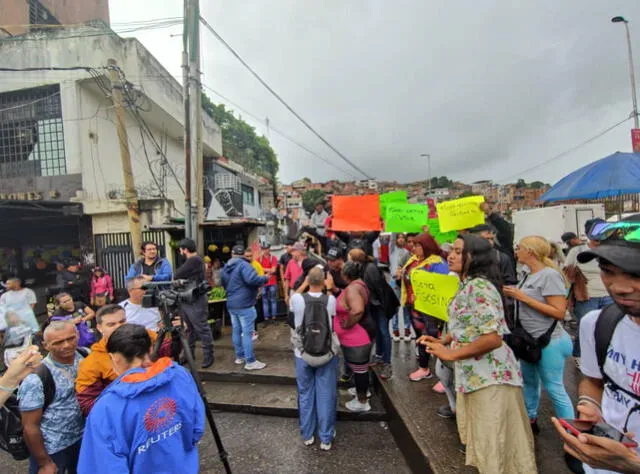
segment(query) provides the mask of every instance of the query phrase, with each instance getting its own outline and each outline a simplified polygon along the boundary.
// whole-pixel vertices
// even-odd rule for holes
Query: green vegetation
[[[324,202],[326,196],[326,192],[322,190],[318,189],[313,189],[304,192],[302,196],[303,206],[306,212],[311,213],[315,210],[316,204]]]

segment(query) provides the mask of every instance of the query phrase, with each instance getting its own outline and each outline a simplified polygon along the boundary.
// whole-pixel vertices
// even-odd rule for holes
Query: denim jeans
[[[456,412],[456,398],[457,396],[455,388],[455,379],[454,370],[446,366],[438,359],[436,362],[435,369],[436,375],[443,386],[448,400],[449,405],[452,411]]]
[[[60,451],[50,455],[50,457],[57,467],[57,472],[60,474],[76,474],[78,461],[80,452],[81,441],[79,441],[74,444]],[[37,474],[39,470],[39,467],[34,457],[32,455],[29,459],[29,474]]]
[[[560,338],[552,338],[550,343],[542,350],[542,358],[535,365],[521,360],[521,366],[524,382],[523,392],[529,419],[536,419],[540,400],[541,388],[541,382],[553,402],[555,414],[558,418],[572,419],[575,417],[572,403],[565,389],[563,377],[566,359],[571,355],[572,343],[568,334],[564,333]]]
[[[575,303],[574,314],[576,317],[578,325],[578,329],[576,335],[573,345],[573,357],[581,357],[579,334],[579,327],[581,319],[589,312],[602,309],[613,302],[612,298],[608,296],[604,297],[590,298],[589,300]]]
[[[404,328],[406,330],[410,329],[411,325],[411,320],[410,322],[411,315],[409,306],[401,306],[396,314],[393,315],[392,320],[392,329],[394,332],[399,330],[399,324],[400,310],[402,313]],[[401,299],[401,290],[398,286],[394,279],[392,279],[390,284],[393,289],[399,300]]]
[[[371,305],[371,314],[376,322],[377,327],[376,338],[376,355],[382,357],[383,363],[387,364],[391,363],[392,342],[389,330],[389,320],[385,314],[384,307]]]
[[[276,317],[277,311],[277,285],[271,285],[269,286],[264,286],[262,289],[262,300],[264,319],[268,320]]]
[[[317,430],[322,443],[329,443],[333,441],[336,422],[337,398],[338,357],[334,357],[329,363],[320,367],[310,367],[302,358],[295,357],[296,379],[298,391],[298,399],[300,430],[303,440],[308,440],[312,438]]]
[[[251,363],[256,360],[253,350],[252,334],[254,330],[254,323],[257,317],[257,313],[255,307],[250,308],[229,310],[232,324],[232,341],[237,358],[245,359],[246,363]]]

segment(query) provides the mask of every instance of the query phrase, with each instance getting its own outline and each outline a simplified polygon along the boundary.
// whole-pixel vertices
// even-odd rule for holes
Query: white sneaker
[[[354,412],[367,412],[371,410],[371,407],[368,401],[366,403],[362,403],[356,398],[355,398],[349,402],[346,403],[345,406],[349,411]]]
[[[252,341],[254,342],[258,340],[259,338],[259,334],[257,332],[253,332],[252,337]]]
[[[243,358],[237,358],[234,360],[234,364],[238,365],[242,365],[245,364],[245,359]]]
[[[331,449],[332,445],[332,443],[321,443],[320,445],[320,449],[324,451],[328,451]]]
[[[255,362],[250,363],[246,363],[244,367],[245,370],[260,370],[265,368],[266,364],[261,362],[257,360],[253,361]]]
[[[348,391],[349,395],[356,397],[357,395],[357,391],[355,387],[351,387],[353,388],[349,388]],[[367,394],[367,398],[371,398],[372,396],[371,392],[368,389]]]
[[[306,440],[304,440],[304,444],[305,446],[309,446],[313,445],[315,441],[315,437],[312,436],[310,439]]]

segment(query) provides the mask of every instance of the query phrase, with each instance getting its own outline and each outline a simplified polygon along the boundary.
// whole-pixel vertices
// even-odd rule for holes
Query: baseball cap
[[[293,246],[296,242],[296,240],[292,238],[287,238],[285,244],[285,245],[289,246]]]
[[[264,249],[270,249],[270,244],[266,242],[262,242],[261,244],[261,248]]]
[[[306,248],[302,242],[295,242],[297,243],[293,244],[293,250],[296,251],[306,251]]]
[[[232,255],[239,256],[243,256],[245,251],[245,249],[243,245],[235,245],[232,249]]]
[[[586,263],[596,258],[604,260],[631,274],[640,275],[640,213],[615,223],[599,222],[592,226],[588,236],[591,241],[598,242],[597,247],[582,252],[577,256],[579,263]]]
[[[561,238],[562,242],[566,244],[570,242],[571,240],[576,239],[579,237],[573,232],[566,232],[562,234]]]
[[[344,258],[344,257],[343,253],[339,247],[331,247],[327,253],[326,258],[326,259],[330,261],[335,260],[340,258]]]
[[[472,234],[478,234],[482,232],[489,232],[496,233],[496,229],[492,226],[489,224],[480,224],[468,230],[468,232]]]

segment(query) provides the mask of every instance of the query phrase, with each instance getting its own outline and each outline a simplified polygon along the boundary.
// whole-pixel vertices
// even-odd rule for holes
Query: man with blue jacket
[[[241,245],[235,245],[232,250],[232,258],[224,267],[221,274],[222,282],[227,294],[227,309],[231,317],[233,331],[232,340],[236,356],[235,362],[238,366],[244,364],[244,370],[261,370],[267,365],[255,359],[253,348],[252,333],[254,329],[254,323],[257,317],[255,306],[258,293],[260,288],[267,283],[269,276],[259,276],[251,264],[244,257],[245,248]]]
[[[170,281],[172,278],[172,269],[171,265],[167,259],[158,256],[158,249],[156,244],[150,241],[142,242],[141,249],[143,257],[131,265],[124,281],[128,281],[138,276],[140,276],[148,282],[155,282]]]

